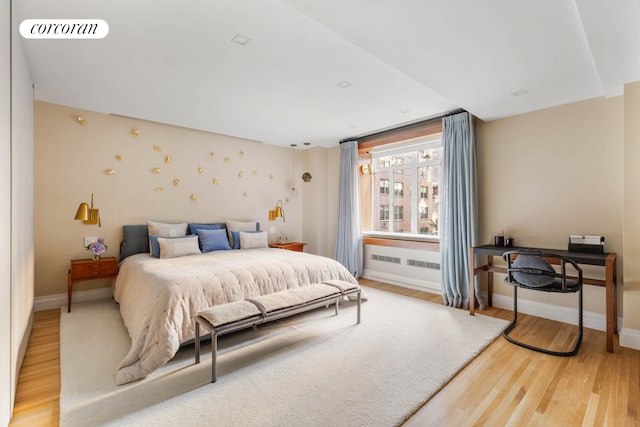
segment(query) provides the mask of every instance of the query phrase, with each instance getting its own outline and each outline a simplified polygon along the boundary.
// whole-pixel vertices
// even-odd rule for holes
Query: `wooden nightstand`
[[[71,312],[72,292],[73,283],[83,281],[106,278],[116,278],[118,271],[118,263],[115,257],[106,257],[99,260],[85,259],[71,260],[68,272],[68,312]]]
[[[306,243],[298,242],[289,242],[285,243],[277,243],[269,244],[269,247],[274,248],[286,249],[287,250],[294,251],[303,252],[303,248]]]

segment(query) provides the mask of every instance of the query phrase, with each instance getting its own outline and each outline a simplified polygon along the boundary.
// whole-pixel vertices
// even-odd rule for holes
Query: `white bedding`
[[[358,284],[352,275],[337,261],[320,256],[280,249],[265,248],[260,249],[215,251],[204,254],[166,259],[153,258],[148,254],[131,255],[122,262],[115,284],[114,298],[120,305],[121,314],[132,341],[130,351],[118,367],[115,384],[121,385],[143,378],[168,361],[173,357],[182,343],[194,338],[194,315],[203,308],[333,279],[338,279]]]

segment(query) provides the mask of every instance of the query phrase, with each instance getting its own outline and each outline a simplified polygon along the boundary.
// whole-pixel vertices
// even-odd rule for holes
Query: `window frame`
[[[360,163],[371,165],[371,157],[370,152],[377,148],[390,148],[408,144],[419,139],[429,136],[442,138],[442,117],[437,117],[371,135],[358,138],[358,148]],[[430,235],[419,235],[400,233],[396,235],[386,232],[382,233],[370,231],[366,231],[362,233],[364,244],[379,245],[397,247],[406,247],[419,248],[427,250],[439,250],[439,237]],[[360,174],[361,214],[362,224],[370,226],[372,217],[371,212],[372,204],[370,198],[373,181],[373,174]],[[438,193],[435,186],[432,190],[434,195]],[[365,200],[361,195],[370,194]]]
[[[389,211],[393,210],[393,220],[392,227],[387,231],[372,219],[370,225],[371,230],[364,232],[392,236],[399,235],[405,237],[421,239],[428,238],[439,240],[439,236],[435,234],[424,234],[420,232],[430,226],[423,226],[425,218],[420,204],[423,194],[422,189],[427,189],[427,195],[429,186],[421,186],[421,180],[425,177],[423,170],[432,167],[441,165],[441,156],[434,159],[426,159],[420,157],[421,152],[435,148],[442,149],[440,134],[433,137],[425,137],[407,144],[402,144],[389,149],[385,148],[370,151],[372,165],[371,170],[374,180],[379,183],[386,182],[385,188],[393,189],[393,196],[385,197],[384,202],[388,203]],[[383,194],[379,193],[378,197],[372,193],[369,203],[383,203],[380,198]],[[437,218],[438,211],[437,202],[433,207]],[[439,181],[432,182],[432,188],[439,186]],[[378,222],[389,221],[379,216]],[[411,229],[407,233],[406,222]],[[401,222],[405,222],[405,227],[403,231]],[[419,189],[416,194],[412,189]],[[408,215],[405,207],[409,209]],[[404,190],[408,187],[408,191]]]

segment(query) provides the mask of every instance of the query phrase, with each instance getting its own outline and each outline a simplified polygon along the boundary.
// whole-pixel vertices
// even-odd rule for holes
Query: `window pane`
[[[388,195],[389,193],[389,180],[387,179],[380,179],[380,194]]]
[[[384,170],[380,171],[376,170],[374,173],[374,181],[372,203],[372,213],[374,217],[372,220],[372,225],[373,231],[391,231],[389,222],[390,218],[389,204],[390,186],[389,172]]]
[[[394,170],[393,176],[394,194],[393,202],[394,204],[394,232],[410,233],[412,230],[412,205],[411,185],[413,173],[410,168]]]
[[[419,226],[419,234],[438,235],[438,195],[438,183],[434,182],[434,178],[437,174],[436,170],[439,169],[439,165],[431,165],[418,168],[420,192],[418,196]]]

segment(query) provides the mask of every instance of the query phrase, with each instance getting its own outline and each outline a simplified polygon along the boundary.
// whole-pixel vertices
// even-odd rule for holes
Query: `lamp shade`
[[[86,203],[81,203],[78,208],[76,214],[74,218],[75,220],[79,220],[88,221],[89,219],[89,205]]]
[[[271,221],[275,221],[277,217],[281,217],[283,219],[283,223],[285,221],[285,217],[283,208],[282,207],[282,202],[283,201],[279,200],[273,210],[269,210],[269,220]]]

